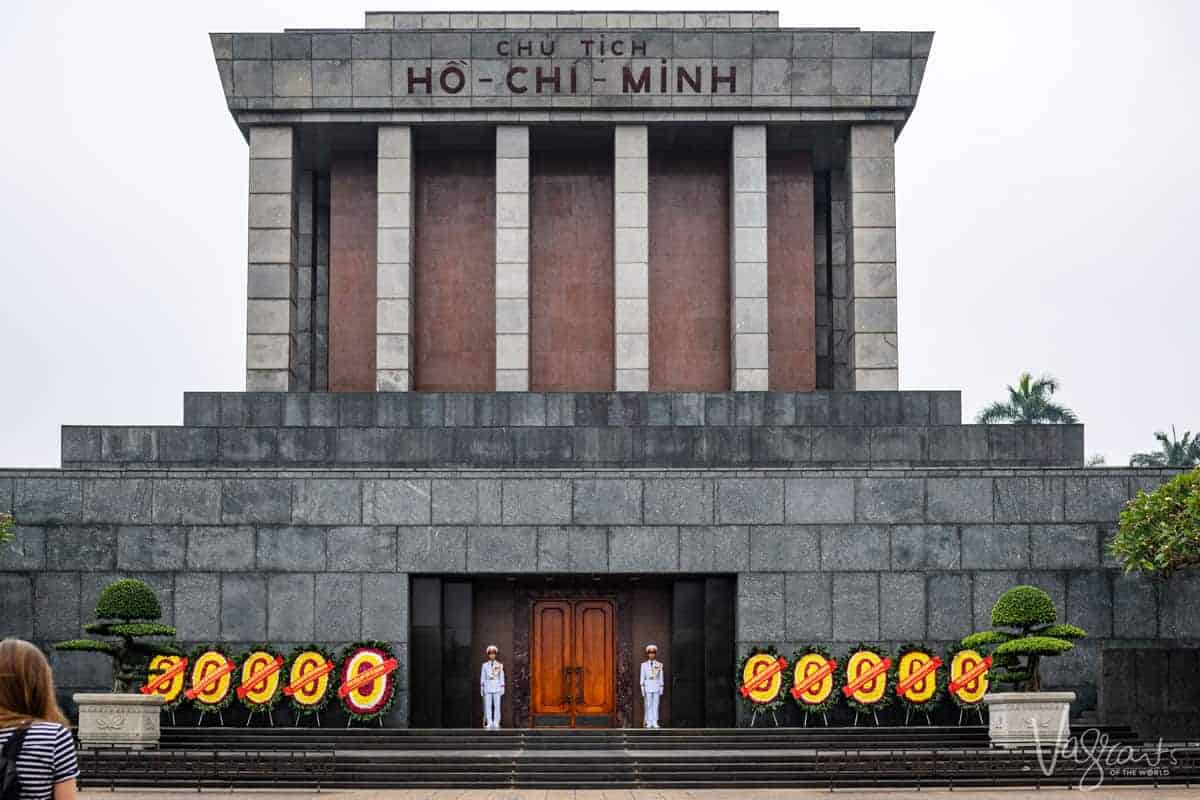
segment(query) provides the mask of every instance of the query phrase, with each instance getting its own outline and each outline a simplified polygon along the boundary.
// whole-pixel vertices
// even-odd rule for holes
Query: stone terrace
[[[185,396],[184,427],[64,427],[62,461],[65,466],[190,467],[334,466],[523,467],[714,467],[1081,466],[1084,450],[1082,426],[963,426],[958,392],[768,392],[764,393],[515,393],[446,394],[438,393],[191,393]]]
[[[336,645],[361,636],[391,640],[408,665],[409,574],[737,574],[737,646],[773,642],[785,648],[810,639],[841,648],[861,639],[897,644],[910,638],[944,644],[985,623],[994,598],[1016,581],[1033,582],[1049,590],[1066,618],[1091,632],[1074,652],[1048,666],[1047,682],[1077,689],[1082,712],[1095,706],[1103,648],[1183,646],[1200,638],[1194,607],[1200,600],[1200,576],[1181,576],[1163,585],[1123,576],[1102,550],[1124,499],[1169,477],[1168,470],[1082,469],[608,470],[164,470],[113,469],[0,471],[0,508],[12,508],[20,522],[16,546],[0,554],[0,618],[18,621],[11,633],[45,644],[75,635],[104,583],[123,574],[144,577],[162,594],[167,622],[177,625],[188,643],[212,639],[242,646],[265,638],[282,646],[311,639]],[[98,684],[93,660],[55,654],[64,688],[87,688]],[[397,724],[407,720],[406,693],[392,716]]]

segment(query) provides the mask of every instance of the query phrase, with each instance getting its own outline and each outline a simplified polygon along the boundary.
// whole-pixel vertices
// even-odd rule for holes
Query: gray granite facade
[[[63,427],[62,464],[73,467],[173,468],[295,466],[522,467],[732,467],[1079,466],[1083,459],[1083,427],[1078,425],[1020,427],[963,425],[958,392],[859,392],[597,393],[188,393],[183,427]]]
[[[957,393],[854,393],[798,395],[464,395],[188,394],[184,428],[64,428],[64,469],[0,471],[0,508],[11,509],[18,521],[17,543],[0,554],[0,632],[46,644],[76,634],[104,583],[122,575],[143,577],[161,593],[166,616],[187,643],[214,640],[240,646],[264,639],[283,646],[312,639],[336,645],[364,636],[390,640],[408,664],[410,576],[579,574],[736,575],[736,638],[739,649],[770,642],[784,649],[813,639],[841,649],[859,640],[946,643],[987,624],[991,603],[1015,582],[1033,582],[1050,592],[1066,619],[1085,627],[1092,636],[1047,666],[1047,682],[1079,692],[1078,713],[1096,708],[1101,652],[1114,648],[1183,648],[1200,642],[1200,626],[1191,610],[1200,594],[1200,578],[1183,575],[1164,585],[1123,576],[1103,550],[1124,500],[1169,478],[1170,471],[1081,468],[1082,446],[1060,465],[1061,451],[1044,452],[1028,464],[874,464],[852,449],[830,450],[818,465],[801,456],[771,464],[590,467],[586,461],[558,463],[554,447],[530,453],[531,464],[465,467],[450,459],[413,469],[391,463],[340,465],[336,443],[349,431],[707,431],[733,420],[776,446],[819,420],[821,430],[900,453],[933,430],[974,429],[948,424],[960,414]],[[81,654],[55,654],[63,690],[103,687],[97,660]],[[193,452],[192,435],[247,460],[235,467],[200,458],[192,464],[172,462],[169,453]],[[1006,436],[1070,434],[1070,427],[995,427],[982,430],[981,453]],[[299,468],[287,462],[289,448],[307,448],[310,437],[335,444],[323,462]],[[407,721],[407,679],[402,669],[395,724]]]
[[[229,109],[243,122],[242,112],[484,110],[535,109],[573,111],[648,109],[803,110],[805,119],[858,119],[905,119],[915,103],[934,36],[929,32],[872,32],[853,29],[782,29],[746,13],[736,27],[712,14],[702,27],[656,27],[653,15],[631,15],[624,26],[571,25],[508,27],[477,16],[447,15],[443,28],[387,28],[386,24],[359,30],[294,30],[277,33],[213,33],[210,39]]]
[[[333,151],[376,151],[383,179],[402,160],[412,173],[444,125],[489,131],[497,146],[497,176],[516,180],[498,188],[498,271],[496,388],[518,392],[537,385],[529,382],[528,194],[529,142],[545,126],[581,129],[606,127],[640,134],[615,137],[617,295],[614,299],[617,361],[611,385],[624,391],[650,388],[646,274],[647,160],[651,141],[683,128],[728,141],[735,192],[730,206],[731,252],[732,390],[768,389],[766,163],[771,153],[810,152],[817,186],[817,290],[819,389],[893,390],[899,388],[893,155],[890,146],[914,111],[933,42],[933,32],[780,27],[778,11],[621,11],[617,12],[368,12],[363,28],[210,34],[212,50],[229,111],[252,146],[250,286],[248,297],[247,390],[318,391],[329,387],[322,356],[328,354],[328,168]],[[420,382],[411,368],[410,330],[415,302],[397,276],[413,263],[395,247],[421,233],[395,214],[379,228],[387,260],[380,260],[376,384],[378,391],[406,391]],[[283,136],[291,128],[295,180],[267,191],[261,187],[282,167],[254,154],[255,139]],[[406,158],[397,160],[377,136],[408,129]],[[409,195],[405,189],[381,193],[384,212]],[[274,214],[256,223],[253,212],[267,202]],[[289,250],[285,241],[289,229],[305,239]],[[294,270],[292,283],[277,280],[284,263]],[[268,239],[276,245],[266,252],[252,245]],[[258,272],[270,272],[276,278],[265,286]],[[516,142],[518,158],[504,150]]]

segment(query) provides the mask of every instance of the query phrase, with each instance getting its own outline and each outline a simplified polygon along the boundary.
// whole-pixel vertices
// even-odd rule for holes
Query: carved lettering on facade
[[[679,95],[738,94],[738,64],[732,61],[695,61],[679,64],[666,57],[649,60],[647,39],[632,37],[609,37],[601,33],[565,42],[551,37],[515,36],[499,39],[495,46],[495,55],[509,62],[496,70],[497,62],[488,58],[480,61],[487,66],[474,71],[470,60],[460,59],[428,65],[398,64],[395,84],[408,95],[469,94],[472,82],[483,88],[483,94],[491,94],[493,84],[503,93],[516,95],[642,94]]]

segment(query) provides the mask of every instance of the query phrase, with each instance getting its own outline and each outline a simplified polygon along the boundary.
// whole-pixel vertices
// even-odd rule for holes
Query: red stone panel
[[[495,383],[495,156],[491,151],[422,151],[414,161],[415,175],[414,281],[415,389],[425,391],[494,391]]]
[[[531,211],[531,362],[530,389],[537,391],[605,391],[614,389],[614,360],[613,178],[611,148],[603,150],[535,152],[531,165],[530,207]]]
[[[336,153],[330,163],[330,246],[328,379],[329,391],[375,391],[375,381],[377,202],[376,193],[376,159],[374,153]]]
[[[807,152],[771,152],[768,157],[768,247],[769,385],[771,390],[812,391],[816,386],[814,235],[814,196],[811,154]]]
[[[649,307],[650,388],[655,391],[722,390],[730,389],[729,156],[720,152],[656,150],[649,154]]]

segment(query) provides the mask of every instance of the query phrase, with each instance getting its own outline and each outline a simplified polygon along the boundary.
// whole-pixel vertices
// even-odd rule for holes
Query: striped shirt
[[[30,726],[17,759],[17,771],[22,785],[21,800],[51,800],[55,784],[79,777],[75,744],[70,730],[56,723],[36,722]],[[0,729],[0,749],[5,745],[17,729],[13,728]]]

